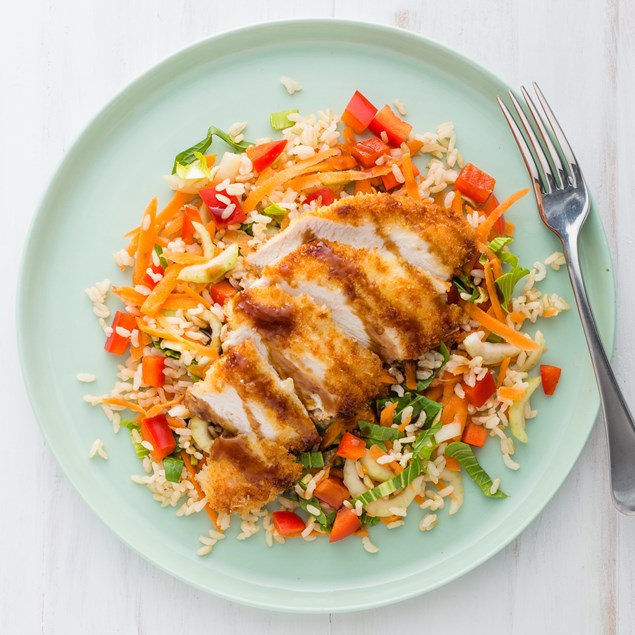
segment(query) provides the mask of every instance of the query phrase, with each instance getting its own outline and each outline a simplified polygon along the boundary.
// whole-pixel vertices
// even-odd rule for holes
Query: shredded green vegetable
[[[176,173],[177,165],[187,166],[198,159],[196,154],[204,154],[212,144],[213,137],[216,136],[223,140],[228,145],[238,152],[245,152],[253,143],[247,141],[243,141],[238,143],[233,140],[227,133],[213,126],[208,129],[206,137],[197,143],[176,155],[172,170],[172,174]]]
[[[307,500],[298,497],[298,503],[305,511],[313,516],[322,529],[327,530],[331,527],[335,519],[336,514],[334,512],[327,514],[324,512],[319,501],[314,497]],[[319,510],[320,513],[316,516],[306,509],[309,505]]]
[[[290,127],[294,125],[293,121],[289,120],[288,116],[291,114],[295,114],[300,111],[297,109],[293,109],[291,110],[275,112],[270,115],[270,121],[271,127],[275,130],[282,130]]]
[[[405,469],[401,473],[369,490],[354,499],[355,501],[359,500],[365,505],[385,497],[407,486],[423,471],[423,467],[419,459],[413,458]]]
[[[455,458],[475,483],[481,490],[484,495],[491,498],[506,498],[507,496],[503,491],[498,490],[492,495],[491,490],[493,482],[489,476],[478,462],[471,448],[468,444],[461,442],[453,442],[448,445],[445,451],[445,455]]]
[[[434,450],[438,444],[436,443],[434,438],[437,432],[442,429],[442,424],[439,422],[435,422],[429,429],[421,431],[412,447],[413,447],[413,454],[423,460],[429,460]]]
[[[307,469],[318,469],[324,467],[324,457],[322,453],[317,451],[315,452],[307,452],[301,453],[298,457],[299,462]]]
[[[153,340],[152,345],[157,349],[164,353],[165,356],[175,359],[180,359],[181,354],[180,352],[172,349],[166,348],[161,347],[157,340]]]
[[[289,211],[276,203],[272,203],[263,210],[263,214],[264,214],[278,220],[286,216]]]
[[[163,467],[165,471],[165,477],[167,481],[173,482],[177,483],[180,482],[182,470],[183,470],[184,464],[183,460],[179,458],[169,456],[163,459]]]
[[[357,422],[362,436],[371,439],[381,441],[392,441],[398,439],[402,433],[395,428],[379,425],[366,421],[361,420]]]
[[[133,449],[137,457],[142,460],[149,455],[149,450],[145,447],[139,442],[135,440],[133,430],[138,427],[133,425],[129,427],[130,432],[130,436]]]

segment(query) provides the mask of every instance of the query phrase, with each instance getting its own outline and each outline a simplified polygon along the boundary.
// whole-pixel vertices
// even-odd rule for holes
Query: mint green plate
[[[185,49],[153,68],[113,99],[80,136],[58,170],[36,215],[23,259],[18,310],[21,363],[33,408],[51,449],[73,485],[104,522],[139,554],[182,580],[228,599],[270,609],[304,612],[348,611],[376,607],[420,594],[460,576],[496,553],[522,531],[550,500],[578,458],[598,412],[598,398],[584,339],[575,309],[541,325],[550,346],[545,361],[565,368],[556,396],[534,398],[541,415],[528,424],[530,443],[515,454],[523,468],[516,473],[505,469],[494,441],[480,456],[492,476],[502,476],[508,500],[486,500],[471,483],[466,483],[464,508],[453,517],[442,516],[435,531],[421,534],[416,527],[421,514],[417,508],[405,527],[395,530],[373,527],[372,538],[381,551],[368,555],[356,538],[333,544],[295,540],[267,549],[262,533],[243,543],[229,537],[207,558],[197,558],[198,536],[210,527],[206,515],[178,519],[172,509],[160,509],[146,489],[131,482],[129,474],[141,472],[125,431],[115,436],[103,414],[82,401],[83,393],[107,393],[114,378],[116,361],[102,350],[103,335],[83,290],[104,278],[124,282],[110,255],[123,246],[121,235],[139,222],[143,208],[155,193],[165,203],[170,194],[160,175],[169,171],[175,154],[203,136],[209,124],[225,128],[238,120],[248,121],[247,138],[269,135],[268,113],[298,107],[303,114],[330,107],[339,113],[357,88],[378,105],[401,98],[417,131],[426,131],[443,121],[454,120],[462,155],[498,178],[498,194],[504,196],[530,184],[524,167],[494,98],[508,86],[472,62],[439,45],[402,30],[330,19],[263,24],[216,36]],[[595,210],[583,231],[582,248],[587,284],[604,338],[611,346],[614,332],[614,294],[608,247]],[[560,246],[540,221],[532,197],[526,197],[509,215],[517,225],[517,250],[524,264],[542,260]],[[573,301],[565,270],[550,274],[540,286]],[[290,98],[278,82],[281,75],[290,75],[303,83],[303,91]],[[94,438],[104,439],[110,460],[86,458]],[[96,372],[97,384],[79,384],[76,372]]]

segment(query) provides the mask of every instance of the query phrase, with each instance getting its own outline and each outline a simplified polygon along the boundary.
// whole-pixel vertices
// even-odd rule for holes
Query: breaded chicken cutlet
[[[204,380],[189,389],[186,403],[196,414],[240,436],[215,440],[202,483],[211,506],[221,511],[243,511],[263,505],[293,483],[300,471],[292,453],[308,449],[319,439],[311,420],[349,416],[384,391],[382,362],[415,359],[444,342],[449,343],[459,329],[460,308],[448,304],[446,294],[453,278],[475,254],[474,231],[462,215],[431,203],[381,194],[346,197],[331,205],[297,217],[247,258],[248,264],[259,274],[255,282],[234,297],[229,308],[229,331],[224,343],[224,353],[211,367]]]

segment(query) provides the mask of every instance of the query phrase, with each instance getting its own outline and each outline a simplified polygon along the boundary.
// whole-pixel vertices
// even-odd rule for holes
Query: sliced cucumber
[[[346,458],[343,470],[343,481],[353,498],[359,496],[368,490],[362,481],[359,476],[355,465],[355,461]]]
[[[189,427],[192,432],[192,437],[196,445],[203,451],[207,453],[210,451],[213,443],[213,439],[209,431],[207,422],[198,417],[194,416],[189,420]]]
[[[423,476],[419,476],[413,480],[410,484],[398,493],[390,497],[378,500],[368,504],[364,508],[367,514],[378,517],[384,517],[393,515],[392,508],[407,508],[411,503],[419,492],[423,481]]]
[[[520,353],[520,349],[512,345],[505,343],[493,343],[482,341],[482,332],[475,332],[467,336],[463,341],[463,345],[471,357],[474,358],[479,356],[483,358],[483,363],[487,365],[494,365],[498,364],[508,357],[514,358]]]
[[[367,449],[365,455],[359,459],[361,464],[366,470],[371,479],[380,482],[387,481],[395,475],[393,471],[385,466],[377,463],[370,455]]]
[[[441,472],[440,479],[453,487],[453,492],[450,496],[451,502],[449,508],[449,515],[455,514],[463,504],[464,496],[463,480],[460,472],[451,471],[446,468]]]
[[[226,273],[232,269],[236,264],[239,253],[239,246],[235,243],[228,247],[222,252],[207,262],[202,264],[192,265],[186,267],[179,272],[178,279],[180,280],[197,283],[214,283],[223,279]]]
[[[508,418],[511,431],[515,438],[522,443],[527,443],[528,439],[526,431],[525,407],[529,401],[532,395],[541,383],[541,376],[530,377],[527,382],[528,386],[522,399],[515,402],[510,408]]]
[[[536,366],[546,349],[545,343],[545,339],[541,331],[536,331],[534,339],[539,346],[536,350],[530,352],[522,366],[518,367],[518,370],[527,372],[531,370]]]

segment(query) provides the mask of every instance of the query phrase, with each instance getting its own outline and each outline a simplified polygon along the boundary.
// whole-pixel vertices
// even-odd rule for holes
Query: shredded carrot
[[[303,174],[313,166],[337,154],[339,151],[334,148],[320,152],[308,159],[300,162],[275,174],[263,182],[249,194],[243,205],[243,210],[247,213],[254,210],[257,204],[277,187],[298,176]]]
[[[179,293],[172,293],[163,303],[161,306],[161,310],[165,311],[169,310],[174,311],[181,309],[186,310],[198,307],[198,302],[187,294]]]
[[[498,389],[498,396],[503,399],[508,399],[513,401],[517,401],[523,398],[525,394],[526,390],[514,387],[503,386]]]
[[[329,425],[324,434],[321,443],[320,448],[324,449],[332,445],[344,430],[344,421],[341,419],[334,419],[334,421]]]
[[[199,500],[204,500],[206,497],[196,477],[196,472],[192,466],[190,457],[185,450],[181,450],[181,456],[187,471],[189,480],[194,487],[199,497]],[[217,530],[221,530],[218,523],[218,516],[215,510],[214,510],[206,503],[205,508],[210,519]]]
[[[397,515],[392,515],[390,516],[380,517],[381,522],[387,524],[398,521],[403,519],[401,516]]]
[[[181,292],[190,296],[194,300],[206,307],[208,310],[212,307],[211,303],[187,284],[177,284],[177,289]]]
[[[355,145],[356,141],[355,133],[354,132],[350,127],[346,126],[343,131],[343,134],[346,144],[351,145],[349,146]]]
[[[452,378],[444,382],[443,387],[442,401],[440,402],[447,405],[452,397],[455,395],[454,389],[455,385],[459,382],[459,378],[458,377]]]
[[[512,321],[513,322],[517,324],[521,324],[525,321],[526,317],[526,316],[519,312],[514,311],[509,313],[509,316]]]
[[[558,312],[555,308],[551,307],[547,307],[544,311],[543,310],[542,317],[547,318],[553,317],[557,315],[559,313]]]
[[[182,233],[183,223],[184,218],[182,214],[177,216],[168,222],[165,226],[161,232],[161,236],[169,238],[173,238]]]
[[[445,455],[445,459],[446,463],[446,467],[449,471],[458,472],[460,471],[460,465],[456,459],[454,457]]]
[[[141,307],[141,312],[152,317],[160,310],[161,306],[175,288],[178,282],[178,276],[183,268],[183,265],[171,264],[165,271],[163,276],[148,296]]]
[[[310,168],[312,172],[322,172],[333,171],[348,170],[357,167],[357,162],[354,157],[349,155],[345,156],[336,156],[326,160]]]
[[[501,203],[488,215],[484,222],[480,225],[476,231],[476,238],[482,242],[486,241],[492,228],[496,222],[509,207],[526,195],[530,190],[526,188],[513,194]]]
[[[509,343],[524,351],[532,351],[538,349],[538,344],[526,336],[518,332],[509,326],[490,316],[479,308],[474,304],[469,302],[460,301],[460,304],[466,314],[483,326]]]
[[[215,163],[216,158],[216,154],[211,154],[207,155],[204,155],[207,167],[209,168],[213,166]]]
[[[367,180],[355,181],[354,186],[354,194],[372,194],[373,192],[372,179],[365,179]]]
[[[452,201],[451,208],[455,213],[460,214],[462,211],[462,196],[456,189],[454,192],[454,196]]]
[[[417,390],[416,366],[416,362],[412,361],[405,361],[404,364],[405,373],[406,381],[406,387],[410,390]]]
[[[159,230],[163,229],[167,223],[169,221],[181,210],[183,206],[195,198],[195,194],[176,191],[171,200],[161,211],[156,218],[156,223]]]
[[[426,391],[425,396],[429,399],[433,401],[437,401],[441,396],[443,392],[443,385],[437,385],[431,387]]]
[[[486,260],[484,267],[486,286],[493,311],[495,316],[499,321],[504,322],[505,320],[505,316],[499,300],[497,290],[495,286],[494,279],[490,262]]]
[[[218,355],[217,351],[213,350],[212,348],[203,346],[199,344],[180,336],[166,329],[151,327],[140,319],[137,319],[137,323],[139,330],[158,338],[182,344],[191,350],[199,354],[215,359]]]
[[[413,165],[411,157],[409,153],[405,153],[402,157],[402,163],[401,167],[404,178],[407,191],[410,196],[411,197],[416,200],[420,200],[421,198],[415,177]]]
[[[411,423],[412,417],[412,413],[410,413],[401,423],[397,428],[400,432],[404,432],[406,427]]]
[[[113,286],[112,288],[112,292],[119,297],[126,304],[131,305],[136,307],[140,307],[146,299],[146,296],[129,287]]]
[[[373,444],[368,450],[369,454],[369,455],[372,459],[376,461],[379,458],[386,455],[386,453],[378,446]]]
[[[515,232],[515,227],[514,223],[505,219],[504,229],[504,233],[509,236],[513,237]]]
[[[200,255],[182,252],[174,252],[165,250],[162,255],[168,261],[184,265],[188,265],[203,264],[209,261],[208,259]]]
[[[101,403],[118,406],[124,407],[131,410],[138,412],[145,416],[146,412],[144,408],[137,404],[122,398],[112,397],[106,397],[101,399]]]
[[[360,537],[365,537],[369,535],[369,533],[366,527],[362,527],[354,532],[353,531],[353,535]],[[325,535],[321,533],[320,533],[320,535]]]
[[[424,503],[426,499],[425,496],[418,494],[416,495],[415,496],[415,501],[420,505]]]
[[[409,139],[406,143],[409,149],[411,156],[416,156],[423,146],[424,142],[417,139],[413,137]]]
[[[380,425],[385,426],[391,426],[393,422],[393,416],[396,409],[398,405],[398,401],[395,401],[385,406],[380,415]]]
[[[379,380],[381,383],[391,385],[396,383],[396,379],[390,375],[386,372],[385,372],[380,375]]]
[[[502,387],[508,369],[511,362],[511,357],[506,357],[501,363],[499,368],[497,385]]]
[[[145,347],[151,342],[151,338],[146,334],[140,331],[138,339],[138,346],[135,347],[131,345],[130,348],[130,356],[132,361],[136,361],[142,358]]]
[[[444,426],[457,420],[464,426],[464,420],[467,416],[467,405],[465,399],[459,397],[456,393],[452,392],[448,399],[444,401],[444,407],[441,414],[441,421]]]
[[[155,416],[162,412],[163,410],[167,410],[174,406],[179,404],[183,399],[183,395],[179,395],[178,397],[170,401],[162,403],[157,404],[151,407],[146,413],[146,418],[150,418]]]
[[[151,262],[151,255],[154,248],[156,236],[157,236],[156,219],[157,200],[155,196],[149,204],[144,212],[135,256],[135,262],[133,270],[133,284],[139,284]]]

